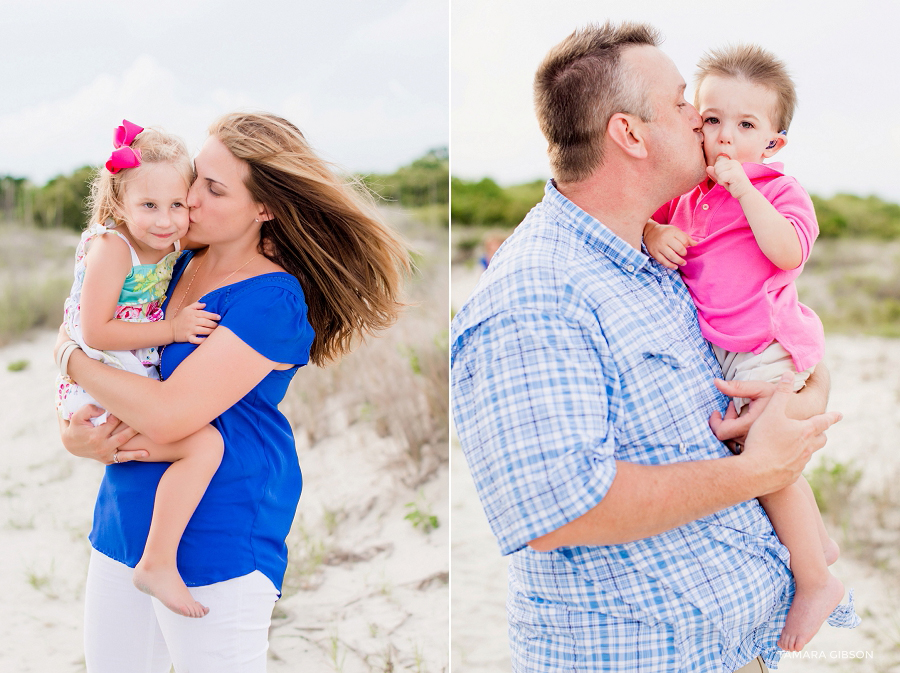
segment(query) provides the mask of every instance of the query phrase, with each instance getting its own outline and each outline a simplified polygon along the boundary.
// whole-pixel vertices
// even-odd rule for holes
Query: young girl
[[[70,338],[92,357],[114,367],[158,379],[159,347],[175,342],[198,343],[216,327],[217,315],[203,311],[204,303],[191,303],[164,320],[161,308],[178,253],[177,241],[188,232],[189,212],[185,202],[193,171],[184,142],[173,136],[124,121],[114,136],[115,151],[93,180],[91,224],[83,234],[76,252],[75,281],[65,305],[65,328]],[[176,554],[181,535],[222,458],[223,444],[219,431],[209,425],[182,441],[167,445],[154,445],[141,436],[140,447],[149,450],[148,462],[170,462],[156,492],[149,537],[133,577],[135,585],[177,613],[190,617],[203,617],[209,610],[193,599],[177,571]],[[58,410],[65,421],[84,404],[95,404],[94,399],[65,376],[58,384]],[[109,469],[130,469],[125,465]],[[94,422],[105,420],[106,413]]]
[[[800,390],[824,352],[824,332],[817,315],[799,302],[793,281],[800,273],[819,230],[810,198],[796,180],[783,174],[781,163],[762,163],[784,147],[796,100],[793,84],[782,62],[757,46],[740,46],[712,52],[701,59],[696,80],[695,105],[703,120],[704,149],[709,179],[688,193],[662,207],[644,229],[644,241],[649,253],[661,264],[680,271],[696,305],[702,333],[711,342],[726,379],[778,381],[786,370],[794,374],[794,390]],[[799,651],[815,634],[827,617],[832,625],[855,627],[859,621],[851,607],[833,612],[843,596],[844,585],[827,570],[839,554],[838,546],[827,534],[809,484],[802,478],[784,490],[758,498],[788,551],[797,588],[778,645],[784,650]],[[739,414],[747,400],[734,399]]]

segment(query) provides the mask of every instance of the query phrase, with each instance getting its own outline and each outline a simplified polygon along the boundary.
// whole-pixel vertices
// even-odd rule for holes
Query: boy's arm
[[[791,270],[797,268],[803,260],[800,240],[794,225],[778,211],[752,184],[751,189],[739,199],[741,206],[759,247],[766,256],[774,265],[783,270]]]
[[[726,188],[732,196],[738,200],[760,249],[771,262],[783,271],[797,268],[803,262],[803,252],[799,236],[793,224],[786,218],[753,186],[739,162],[720,154],[714,166],[707,167],[708,173],[712,179]]]

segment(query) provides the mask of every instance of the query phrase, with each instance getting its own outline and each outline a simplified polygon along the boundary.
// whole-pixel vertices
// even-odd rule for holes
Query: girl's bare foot
[[[815,590],[802,590],[798,587],[789,610],[784,628],[777,644],[782,649],[788,651],[800,651],[818,631],[821,626],[839,603],[844,593],[843,584],[835,577],[829,574],[826,583]]]
[[[193,598],[174,565],[166,564],[153,564],[142,559],[134,569],[133,582],[136,588],[158,599],[169,609],[178,614],[188,617],[199,618],[204,616],[208,613],[209,609],[193,599]]]

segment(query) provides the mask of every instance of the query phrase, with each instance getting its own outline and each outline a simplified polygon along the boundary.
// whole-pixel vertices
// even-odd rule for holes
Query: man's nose
[[[692,112],[691,120],[692,127],[694,131],[701,131],[703,126],[702,118],[699,114],[696,109],[693,105],[689,104],[690,108]]]

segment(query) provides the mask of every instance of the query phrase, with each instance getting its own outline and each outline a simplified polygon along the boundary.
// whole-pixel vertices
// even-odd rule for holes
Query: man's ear
[[[763,155],[764,158],[769,158],[773,156],[787,144],[787,136],[783,134],[780,134],[771,140],[768,147],[764,150]]]
[[[635,158],[647,158],[647,152],[645,140],[645,134],[646,126],[637,118],[626,113],[616,113],[611,116],[607,128],[607,133],[609,140],[616,144],[623,152]]]

